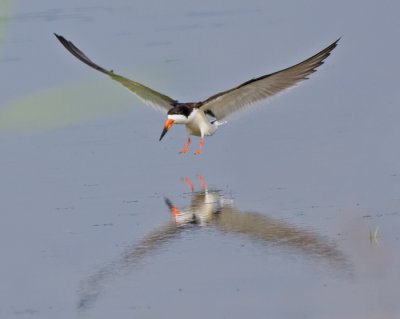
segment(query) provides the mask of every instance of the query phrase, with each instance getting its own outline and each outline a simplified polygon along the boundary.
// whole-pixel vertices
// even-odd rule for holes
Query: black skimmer
[[[330,55],[332,50],[336,47],[340,38],[321,51],[307,59],[299,63],[285,69],[249,80],[231,89],[216,94],[200,102],[180,103],[180,102],[141,84],[117,74],[112,70],[108,70],[96,64],[90,59],[70,41],[66,40],[62,35],[54,34],[57,38],[69,52],[84,63],[97,70],[109,76],[130,90],[140,99],[148,105],[167,114],[168,118],[160,137],[160,141],[168,131],[174,124],[185,124],[188,135],[186,146],[182,149],[181,153],[187,153],[191,142],[190,137],[192,135],[201,137],[199,147],[195,154],[201,154],[205,136],[212,136],[226,117],[246,107],[276,94],[295,85],[300,82],[308,78],[308,76],[316,71],[316,68],[323,64],[325,59]]]
[[[291,258],[300,256],[322,262],[343,273],[351,274],[352,266],[343,252],[328,238],[313,231],[267,214],[239,209],[235,204],[233,199],[225,198],[223,191],[209,189],[204,179],[200,175],[199,177],[203,190],[196,191],[190,179],[185,177],[185,182],[190,188],[191,192],[183,195],[189,195],[190,202],[187,206],[180,208],[174,205],[170,199],[165,198],[165,202],[171,214],[171,220],[165,222],[151,231],[138,242],[136,237],[134,241],[118,258],[104,265],[82,281],[78,306],[81,311],[88,310],[96,301],[105,288],[109,286],[106,282],[128,274],[130,269],[134,268],[138,265],[143,265],[143,261],[150,256],[154,256],[162,247],[170,246],[179,241],[184,230],[196,230],[203,229],[211,233],[219,232],[230,235],[239,239],[238,243],[245,242],[262,244],[258,248],[264,246]],[[172,249],[164,248],[164,254]],[[233,245],[227,248],[235,249]],[[217,238],[212,234],[213,240]]]

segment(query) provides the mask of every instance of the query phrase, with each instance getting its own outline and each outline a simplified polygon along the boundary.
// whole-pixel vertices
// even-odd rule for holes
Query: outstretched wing
[[[295,65],[277,72],[259,77],[248,81],[232,89],[218,93],[201,102],[202,106],[200,108],[205,112],[215,117],[219,120],[224,118],[235,112],[255,103],[272,96],[282,91],[295,85],[299,82],[307,79],[310,74],[315,72],[317,67],[323,64],[325,59],[329,56],[331,52],[337,45],[339,39],[315,55]]]
[[[69,52],[77,58],[84,63],[97,70],[109,76],[114,80],[118,82],[131,91],[146,104],[151,106],[154,108],[166,113],[170,109],[178,102],[165,95],[151,89],[139,83],[124,77],[113,72],[105,69],[96,64],[92,61],[79,49],[70,41],[67,40],[62,36],[55,34],[57,38]]]

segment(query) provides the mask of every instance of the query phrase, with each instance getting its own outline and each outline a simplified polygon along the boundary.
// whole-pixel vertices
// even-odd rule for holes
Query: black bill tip
[[[168,131],[168,128],[164,127],[164,128],[159,139],[160,142]]]

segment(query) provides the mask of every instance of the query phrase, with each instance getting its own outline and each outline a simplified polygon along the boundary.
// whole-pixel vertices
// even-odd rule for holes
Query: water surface
[[[399,127],[398,58],[398,6],[394,1],[383,4],[374,1],[321,3],[306,0],[294,3],[278,1],[207,1],[197,4],[180,1],[159,2],[103,1],[71,1],[63,4],[43,0],[32,2],[2,1],[0,17],[0,166],[1,170],[0,279],[0,318],[128,318],[245,318],[399,318],[400,308],[397,301],[399,293],[400,153],[398,146]],[[184,128],[174,127],[162,142],[157,141],[166,118],[147,107],[121,87],[74,59],[55,39],[53,31],[70,38],[96,62],[182,101],[200,100],[245,81],[301,61],[343,35],[338,47],[316,74],[300,86],[232,120],[206,141],[202,157],[178,154],[186,140]],[[193,139],[193,153],[198,140]]]

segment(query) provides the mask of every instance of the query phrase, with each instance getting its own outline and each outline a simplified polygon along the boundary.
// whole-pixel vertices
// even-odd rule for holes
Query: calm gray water
[[[48,0],[28,1],[0,1],[0,188],[1,194],[0,253],[0,318],[399,318],[400,268],[400,151],[399,62],[399,5],[394,1],[227,1],[203,1],[196,4],[186,1],[101,1],[77,0],[60,3]],[[205,143],[203,156],[177,154],[187,141],[184,127],[174,127],[161,143],[158,139],[166,118],[147,107],[126,90],[73,58],[55,39],[53,31],[68,37],[100,65],[132,78],[181,101],[198,101],[244,81],[295,64],[343,36],[329,60],[305,83],[233,119]],[[193,139],[193,152],[199,140]]]

